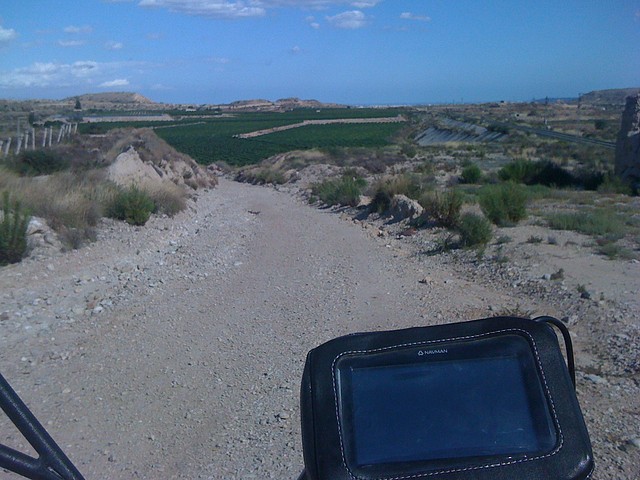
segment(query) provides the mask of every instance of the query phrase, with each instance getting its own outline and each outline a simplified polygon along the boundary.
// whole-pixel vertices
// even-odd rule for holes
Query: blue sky
[[[0,98],[63,98],[79,94],[112,91],[134,91],[157,101],[176,103],[225,103],[240,99],[296,97],[351,104],[381,104],[497,101],[523,101],[547,97],[573,97],[590,90],[640,86],[640,0],[530,0],[189,0],[0,0]]]

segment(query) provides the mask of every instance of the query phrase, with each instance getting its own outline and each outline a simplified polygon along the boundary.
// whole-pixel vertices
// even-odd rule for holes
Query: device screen
[[[401,462],[427,461],[437,459],[520,454],[544,451],[553,448],[556,438],[544,396],[538,385],[531,385],[525,374],[522,356],[513,355],[433,361],[392,365],[361,366],[353,365],[349,367],[350,387],[348,421],[353,440],[355,463],[359,466]]]

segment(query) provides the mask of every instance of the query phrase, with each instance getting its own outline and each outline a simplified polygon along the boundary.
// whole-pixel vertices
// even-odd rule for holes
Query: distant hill
[[[626,97],[640,93],[640,88],[623,88],[621,89],[610,89],[593,91],[580,96],[580,103],[605,106],[606,105],[624,105]]]
[[[156,104],[153,101],[137,93],[127,92],[107,92],[103,93],[94,93],[81,95],[64,99],[70,102],[79,99],[82,104],[131,104],[143,104],[147,105]]]
[[[298,108],[346,108],[345,105],[330,103],[324,103],[317,100],[306,100],[295,98],[284,98],[273,101],[262,99],[246,100],[236,101],[229,104],[220,106],[224,109],[242,110],[279,111],[291,110]]]

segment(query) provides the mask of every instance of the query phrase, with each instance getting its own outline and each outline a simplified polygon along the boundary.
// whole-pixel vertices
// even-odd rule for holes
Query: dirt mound
[[[129,185],[133,183],[143,184],[163,182],[171,182],[177,185],[183,185],[192,189],[214,187],[217,183],[217,179],[212,170],[200,166],[190,157],[178,152],[157,136],[152,129],[131,129],[129,130],[119,130],[115,142],[106,154],[106,161],[110,164],[108,168],[110,180],[122,185]]]

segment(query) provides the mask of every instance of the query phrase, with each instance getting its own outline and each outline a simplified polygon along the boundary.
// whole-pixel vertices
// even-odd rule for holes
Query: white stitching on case
[[[564,439],[555,408],[554,402],[550,392],[534,338],[526,330],[513,328],[493,331],[481,334],[426,341],[406,343],[368,350],[358,350],[343,352],[334,358],[332,365],[332,376],[334,395],[336,420],[338,425],[341,453],[344,467],[352,479],[357,480],[362,478],[355,475],[347,465],[341,424],[339,418],[339,405],[335,371],[337,362],[342,356],[353,354],[362,354],[379,352],[395,348],[441,343],[459,340],[474,339],[509,332],[518,332],[527,336],[531,341],[536,361],[539,367],[546,393],[551,405],[552,414],[559,436],[559,443],[556,449],[545,455],[506,462],[488,464],[469,467],[428,472],[404,476],[386,477],[376,477],[376,480],[404,480],[428,477],[452,473],[458,473],[466,471],[486,469],[533,461],[551,457],[556,454],[562,449]]]

